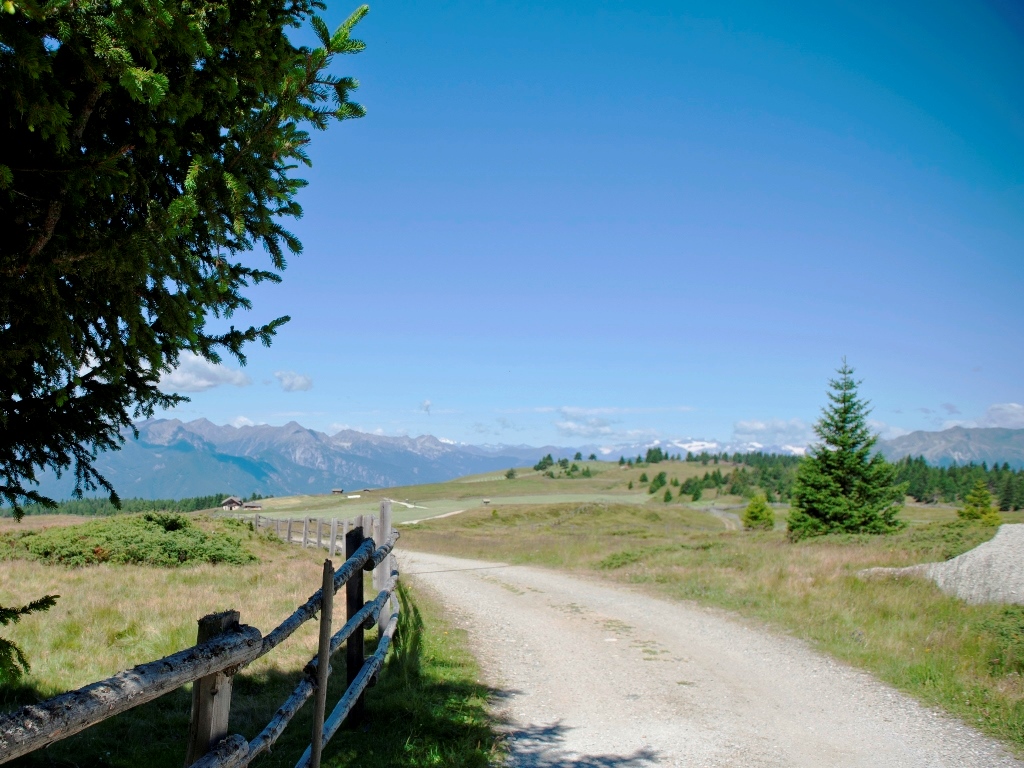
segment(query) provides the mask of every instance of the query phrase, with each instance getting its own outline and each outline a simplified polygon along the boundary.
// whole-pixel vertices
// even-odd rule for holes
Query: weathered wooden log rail
[[[399,575],[393,552],[399,533],[392,528],[390,502],[384,501],[377,520],[367,514],[341,523],[346,561],[335,571],[330,558],[325,561],[322,587],[265,637],[256,628],[239,624],[240,614],[233,610],[200,618],[197,645],[166,657],[140,665],[109,678],[0,717],[0,763],[4,763],[85,730],[93,725],[172,691],[193,682],[193,702],[185,765],[194,768],[226,768],[246,765],[273,746],[291,720],[310,697],[315,699],[314,723],[310,744],[296,766],[319,767],[321,751],[348,716],[361,717],[364,691],[379,675],[398,623],[398,604],[393,595]],[[228,736],[232,678],[237,672],[272,650],[318,613],[321,619],[318,652],[303,669],[301,680],[264,729],[251,742],[238,734]],[[326,683],[331,671],[329,660],[345,644],[348,687],[326,720]],[[346,622],[332,635],[333,595],[344,586],[346,590]],[[363,631],[379,624],[378,644],[374,654],[365,659]],[[363,572],[372,570],[375,595],[369,602],[363,599]],[[331,520],[329,551],[332,558],[336,551],[339,520]],[[317,546],[326,546],[321,536],[324,521],[317,521]],[[304,527],[302,544],[310,546],[308,519]],[[253,522],[257,529],[273,524],[258,516]],[[292,521],[288,521],[287,540],[292,541]]]

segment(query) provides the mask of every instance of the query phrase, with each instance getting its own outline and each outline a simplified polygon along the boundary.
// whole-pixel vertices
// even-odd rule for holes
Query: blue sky
[[[1015,2],[826,3],[473,2],[376,2],[357,30],[368,50],[341,62],[338,71],[358,77],[366,118],[333,127],[314,141],[302,220],[293,226],[306,249],[288,265],[283,284],[253,291],[252,322],[292,315],[271,349],[252,347],[245,369],[186,360],[166,385],[193,398],[173,415],[235,424],[297,422],[332,432],[344,426],[389,434],[429,434],[470,443],[584,444],[695,437],[796,444],[808,439],[830,376],[844,355],[856,369],[882,435],[951,425],[1024,426],[1024,11]],[[325,16],[333,28],[352,8],[332,1]]]

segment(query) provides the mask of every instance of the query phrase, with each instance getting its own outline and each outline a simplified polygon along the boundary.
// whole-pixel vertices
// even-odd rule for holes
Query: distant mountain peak
[[[887,458],[894,460],[908,456],[914,457],[923,456],[929,463],[941,466],[960,465],[985,462],[989,465],[1007,463],[1016,468],[1024,468],[1024,429],[992,428],[973,428],[956,426],[937,432],[917,431],[889,440],[879,440],[878,447]]]

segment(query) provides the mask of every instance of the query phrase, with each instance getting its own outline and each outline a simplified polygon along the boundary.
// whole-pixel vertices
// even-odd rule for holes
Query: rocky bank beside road
[[[931,579],[944,592],[972,604],[991,603],[1007,603],[1024,605],[1024,524],[1005,524],[1000,527],[994,538],[963,554],[944,562],[923,564],[902,568],[872,568],[861,571],[859,575],[866,578],[920,576]]]
[[[721,611],[667,601],[583,577],[531,567],[502,565],[407,551],[400,553],[403,575],[438,596],[453,621],[466,629],[488,684],[495,689],[493,708],[509,738],[511,765],[532,768],[637,768],[648,766],[775,768],[966,768],[1024,768],[1001,744],[955,719],[924,706],[866,674],[812,651],[805,643],[747,623]]]

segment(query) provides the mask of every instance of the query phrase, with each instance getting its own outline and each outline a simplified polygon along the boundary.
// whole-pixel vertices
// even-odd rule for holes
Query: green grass
[[[0,710],[5,711],[61,693],[194,644],[197,617],[231,607],[241,610],[242,621],[268,632],[314,592],[320,581],[322,553],[287,545],[235,525],[243,545],[259,558],[259,563],[228,567],[208,563],[175,568],[105,563],[74,570],[31,558],[4,561],[5,578],[0,587],[0,604],[21,604],[44,593],[62,594],[50,613],[30,616],[3,631],[25,649],[33,668],[19,685],[0,687]],[[341,731],[324,752],[324,765],[340,768],[351,766],[489,766],[497,761],[501,745],[484,706],[491,691],[479,681],[479,669],[466,648],[465,634],[445,621],[443,609],[411,583],[403,582],[401,625],[379,683],[368,691],[366,728]],[[11,763],[16,766],[144,766],[181,768],[192,698],[188,686]],[[299,680],[303,666],[315,653],[317,623],[311,620],[285,643],[235,676],[230,731],[252,739],[271,718]],[[254,766],[293,766],[310,740],[312,701],[293,720],[272,753],[260,758]],[[335,658],[327,705],[332,707],[344,690],[344,649]],[[375,632],[367,635],[367,653],[373,652]]]
[[[355,515],[376,513],[383,498],[394,499],[393,518],[396,523],[427,518],[460,510],[482,509],[486,498],[493,504],[603,503],[662,504],[661,495],[650,496],[647,486],[640,484],[639,477],[645,471],[654,475],[664,470],[669,478],[683,481],[693,476],[701,476],[711,468],[692,462],[665,462],[649,467],[625,467],[612,462],[576,461],[581,470],[589,467],[592,477],[548,477],[530,468],[517,468],[517,478],[510,480],[505,478],[504,471],[464,477],[441,483],[371,490],[347,489],[343,495],[318,495],[283,497],[263,500],[260,515],[280,518],[309,516],[349,518]],[[703,503],[742,503],[739,497],[717,497],[714,490],[705,490]],[[724,462],[717,466],[724,472],[731,471],[734,465]],[[359,495],[359,499],[348,499],[347,495]],[[627,487],[632,480],[634,489]]]
[[[956,520],[952,509],[907,508],[908,529],[893,536],[831,536],[794,544],[788,541],[783,530],[752,532],[724,530],[721,520],[680,505],[637,506],[592,504],[509,507],[426,522],[403,533],[404,546],[454,555],[575,570],[588,569],[611,580],[634,584],[672,599],[692,600],[738,612],[807,640],[818,649],[867,670],[929,704],[940,706],[1024,752],[1024,609],[1018,606],[970,606],[942,594],[932,583],[919,578],[862,582],[855,573],[872,566],[899,566],[948,559],[990,539],[995,529]],[[1023,513],[1004,514],[1005,522],[1024,522]]]

